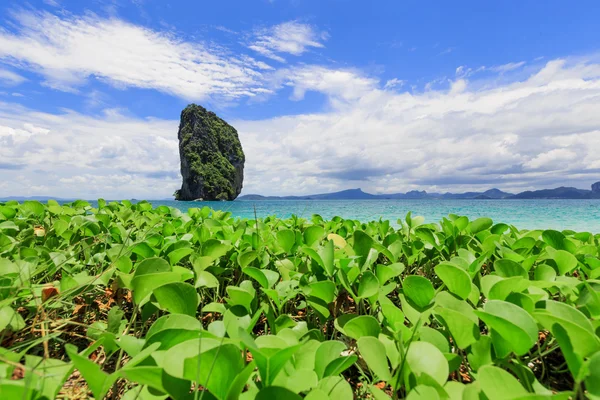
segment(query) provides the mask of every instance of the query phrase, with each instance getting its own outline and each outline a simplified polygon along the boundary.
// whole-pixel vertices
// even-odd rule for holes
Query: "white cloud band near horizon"
[[[13,70],[0,68],[0,76],[14,85],[22,84],[21,70],[41,75],[47,85],[60,90],[78,91],[92,78],[120,88],[147,88],[189,100],[223,99],[223,101],[272,94],[291,87],[291,100],[301,101],[307,92],[319,92],[327,98],[327,107],[318,112],[250,121],[228,120],[238,130],[246,156],[244,194],[306,194],[360,187],[375,194],[418,190],[458,192],[494,188],[515,191],[566,185],[586,188],[600,177],[600,62],[596,57],[558,59],[535,65],[521,61],[488,68],[486,79],[476,79],[478,69],[457,68],[456,80],[448,81],[450,89],[428,89],[421,93],[404,91],[401,78],[383,82],[356,69],[297,63],[273,67],[245,55],[231,55],[228,51],[158,32],[114,18],[62,16],[36,12],[15,13],[16,26],[12,32],[0,31],[0,60]],[[176,120],[140,119],[110,108],[95,116],[67,110],[55,115],[6,102],[0,104],[0,195],[48,195],[64,197],[168,198],[180,185]],[[288,46],[276,45],[264,38],[287,38],[274,27],[255,34],[256,41],[273,54],[299,54],[322,45],[325,38],[317,35],[315,27],[288,37]],[[512,80],[506,75],[520,71]]]

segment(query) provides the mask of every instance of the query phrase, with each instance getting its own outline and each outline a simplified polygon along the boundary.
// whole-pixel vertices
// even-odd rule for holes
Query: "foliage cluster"
[[[409,214],[394,227],[387,221],[360,222],[336,217],[326,222],[320,216],[245,220],[232,218],[227,212],[193,208],[186,213],[163,205],[154,209],[150,203],[110,202],[99,200],[96,208],[84,200],[62,205],[53,201],[43,204],[33,201],[0,203],[0,399],[106,398],[143,399],[350,399],[354,398],[463,399],[491,399],[600,398],[600,280],[599,235],[582,232],[544,230],[524,231],[506,224],[452,215],[433,225]]]

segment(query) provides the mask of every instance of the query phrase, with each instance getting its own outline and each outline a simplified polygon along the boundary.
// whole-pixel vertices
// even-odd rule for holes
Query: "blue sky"
[[[484,190],[493,187],[516,191],[562,185],[585,187],[600,179],[600,117],[596,116],[600,97],[600,32],[597,28],[600,6],[597,1],[496,1],[379,1],[375,2],[306,0],[208,1],[95,0],[91,1],[52,0],[21,2],[7,0],[0,8],[0,195],[164,198],[180,186],[176,134],[179,111],[193,101],[216,111],[238,129],[247,157],[244,193],[303,194],[359,187],[371,192]]]

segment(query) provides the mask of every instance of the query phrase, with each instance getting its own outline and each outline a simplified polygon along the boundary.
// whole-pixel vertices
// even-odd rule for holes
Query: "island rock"
[[[592,193],[599,194],[600,194],[600,182],[595,182],[597,183],[592,184]]]
[[[182,111],[178,133],[180,160],[181,164],[182,186],[175,194],[176,200],[188,201],[197,200],[209,201],[214,200],[234,200],[240,193],[242,188],[245,157],[236,129],[215,114],[196,104],[190,104]]]

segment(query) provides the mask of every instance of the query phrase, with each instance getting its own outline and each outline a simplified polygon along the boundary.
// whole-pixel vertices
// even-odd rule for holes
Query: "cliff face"
[[[597,183],[592,184],[592,193],[596,194],[600,194],[600,182],[595,182]]]
[[[178,134],[181,165],[181,173],[183,180],[181,189],[176,192],[176,199],[185,201],[201,199],[206,200],[234,200],[241,192],[243,180],[243,173],[245,158],[237,131],[214,113],[192,103],[182,111]]]

